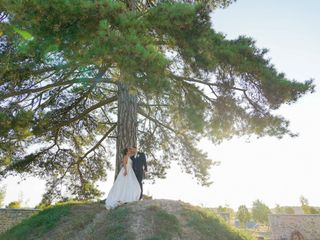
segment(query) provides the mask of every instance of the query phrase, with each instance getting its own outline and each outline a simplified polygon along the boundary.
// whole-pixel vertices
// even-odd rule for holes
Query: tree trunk
[[[117,133],[116,160],[115,179],[118,174],[120,170],[122,165],[123,151],[126,147],[135,146],[137,142],[137,97],[130,94],[128,88],[127,84],[120,82],[118,85],[118,116]]]
[[[122,166],[123,150],[128,147],[137,145],[137,97],[129,93],[128,85],[121,81],[118,85],[118,109],[117,130],[116,163],[115,176],[114,180],[115,180]],[[129,7],[131,11],[135,10],[135,0],[130,0]]]

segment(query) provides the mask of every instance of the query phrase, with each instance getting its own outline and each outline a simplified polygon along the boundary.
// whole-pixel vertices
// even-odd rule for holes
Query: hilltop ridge
[[[11,229],[0,236],[0,240],[17,240],[46,239],[59,240],[63,239],[80,240],[98,239],[117,240],[225,240],[253,240],[254,238],[243,232],[228,225],[211,210],[194,206],[180,201],[159,199],[157,200],[147,200],[130,203],[109,211],[105,209],[103,204],[96,203],[84,204],[66,204],[54,206],[44,210]]]

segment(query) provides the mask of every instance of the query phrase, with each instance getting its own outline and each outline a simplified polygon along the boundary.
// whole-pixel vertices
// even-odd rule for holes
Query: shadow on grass
[[[157,206],[150,206],[146,211],[145,217],[146,217],[145,221],[149,223],[151,223],[152,227],[153,236],[145,238],[145,240],[169,240],[173,238],[175,236],[180,236],[181,231],[181,227],[179,222],[175,215],[170,214],[164,210]]]
[[[107,221],[106,236],[105,240],[113,240],[117,239],[122,240],[131,240],[135,239],[133,234],[129,231],[129,216],[130,212],[128,208],[126,207],[121,207],[109,211],[107,215]]]
[[[202,237],[199,239],[208,240],[216,239],[223,240],[254,240],[254,238],[247,233],[243,231],[237,229],[227,224],[211,210],[201,208],[191,207],[184,207],[183,217],[188,221],[188,227],[192,228],[196,232]]]

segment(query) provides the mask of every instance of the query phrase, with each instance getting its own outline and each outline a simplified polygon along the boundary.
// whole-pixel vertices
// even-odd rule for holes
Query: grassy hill
[[[224,223],[224,221],[215,215],[211,210],[193,206],[179,201],[163,200],[145,200],[124,205],[108,212],[102,204],[95,203],[87,204],[80,204],[72,203],[53,206],[42,211],[38,214],[24,221],[0,236],[0,240],[27,240],[46,239],[59,240],[63,239],[74,240],[94,240],[98,239],[111,240],[220,240],[253,240],[254,238]]]

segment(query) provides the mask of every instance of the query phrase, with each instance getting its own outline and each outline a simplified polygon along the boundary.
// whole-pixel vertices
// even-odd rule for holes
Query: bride
[[[139,200],[141,192],[141,189],[138,181],[132,167],[132,161],[130,157],[131,153],[127,147],[123,152],[124,157],[123,158],[123,166],[120,171],[109,193],[105,203],[107,210],[118,206],[121,204],[125,203]]]

